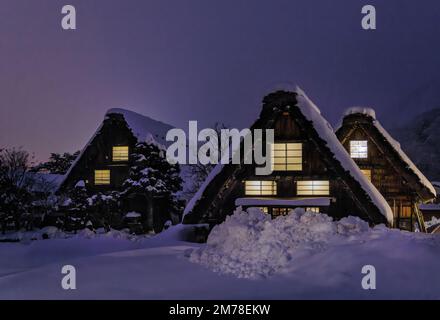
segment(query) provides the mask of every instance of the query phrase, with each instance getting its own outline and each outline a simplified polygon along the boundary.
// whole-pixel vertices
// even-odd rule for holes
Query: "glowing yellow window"
[[[360,159],[364,159],[368,158],[368,141],[358,140],[353,140],[351,141],[350,142],[350,154],[352,158]]]
[[[113,149],[112,158],[114,162],[127,161],[129,160],[129,147],[127,146],[114,146]]]
[[[328,195],[330,194],[329,181],[298,181],[297,184],[297,195],[302,195],[306,196],[313,195]]]
[[[245,181],[245,195],[252,196],[269,196],[276,195],[277,193],[276,186],[276,182],[274,181]]]
[[[318,207],[308,207],[304,210],[311,212],[318,213],[320,212],[320,208]]]
[[[361,172],[366,176],[369,181],[371,181],[372,175],[371,170],[369,169],[361,169]]]
[[[401,208],[400,217],[403,218],[410,218],[412,214],[412,210],[411,206],[402,206]]]
[[[302,171],[302,143],[276,143],[272,145],[272,171]]]
[[[284,216],[288,215],[289,212],[294,209],[286,208],[272,208],[272,215],[273,217]]]
[[[110,183],[110,170],[95,170],[95,185],[109,185]]]

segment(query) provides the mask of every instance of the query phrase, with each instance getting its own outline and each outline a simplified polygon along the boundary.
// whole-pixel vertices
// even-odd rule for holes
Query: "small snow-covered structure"
[[[387,201],[393,211],[395,225],[401,229],[414,230],[414,223],[418,223],[421,230],[425,229],[422,215],[419,209],[419,205],[433,200],[436,196],[436,191],[434,187],[403,151],[400,144],[387,132],[377,119],[374,110],[370,108],[354,107],[347,110],[344,115],[341,126],[336,130],[336,134],[341,143],[362,171],[381,193]]]
[[[230,164],[217,166],[185,209],[183,222],[188,224],[201,223],[208,223],[212,225],[220,223],[238,206],[249,207],[258,207],[271,216],[286,215],[290,209],[299,207],[316,212],[324,212],[336,219],[352,215],[358,216],[373,225],[383,223],[392,226],[393,218],[391,209],[383,197],[373,185],[362,173],[338,140],[331,126],[323,117],[320,111],[299,88],[294,91],[277,91],[266,96],[263,101],[263,107],[259,119],[251,126],[251,130],[260,129],[274,129],[275,139],[273,158],[274,170],[272,174],[267,176],[255,176],[255,165],[242,163],[238,165]]]

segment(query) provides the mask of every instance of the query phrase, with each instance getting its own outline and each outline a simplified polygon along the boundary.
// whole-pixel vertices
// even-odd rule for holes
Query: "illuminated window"
[[[272,145],[272,171],[302,171],[302,143],[276,143]]]
[[[366,176],[369,181],[371,181],[372,175],[371,170],[369,169],[361,169],[361,172]]]
[[[320,211],[319,207],[308,207],[304,210],[312,212],[319,213]]]
[[[289,212],[294,209],[288,208],[272,208],[272,215],[273,217],[284,216],[288,215]]]
[[[95,170],[95,185],[109,185],[110,183],[110,170]]]
[[[258,196],[271,195],[276,195],[277,193],[276,186],[276,182],[274,181],[245,181],[245,194],[248,195]]]
[[[352,158],[363,159],[368,158],[368,141],[354,140],[350,142],[350,154]]]
[[[114,145],[113,150],[112,158],[114,162],[127,161],[129,160],[129,147],[127,146],[115,146]]]
[[[268,207],[258,207],[258,209],[260,209],[263,213],[268,214],[269,212]]]
[[[400,217],[403,218],[410,218],[412,214],[412,210],[411,206],[402,206],[401,208]]]
[[[329,195],[329,181],[298,181],[297,184],[297,195]]]

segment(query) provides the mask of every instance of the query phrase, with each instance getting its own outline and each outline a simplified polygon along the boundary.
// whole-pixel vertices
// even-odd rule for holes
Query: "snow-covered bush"
[[[231,274],[241,278],[247,278],[266,277],[281,271],[294,257],[299,250],[310,250],[314,252],[324,250],[329,242],[367,231],[369,227],[367,223],[356,217],[348,217],[336,222],[327,215],[310,212],[306,212],[302,209],[295,209],[286,216],[282,216],[274,219],[260,210],[251,208],[244,212],[239,208],[221,224],[214,227],[209,236],[206,245],[190,253],[190,261],[201,264],[217,272]]]
[[[174,220],[175,223],[179,222],[181,214],[183,210],[183,202],[179,200],[177,195],[182,189],[182,179],[180,176],[180,168],[178,164],[170,164],[166,158],[166,150],[151,139],[151,141],[141,142],[137,143],[130,158],[131,160],[129,174],[129,178],[123,183],[123,190],[120,194],[122,200],[128,203],[133,202],[134,198],[141,199],[145,205],[145,216],[142,222],[142,225],[146,232],[154,230],[155,232],[162,231],[164,224],[167,220]],[[158,207],[160,211],[160,215],[154,214]]]
[[[99,192],[95,193],[86,189],[85,185],[79,183],[72,188],[67,190],[60,199],[59,208],[59,212],[63,214],[62,222],[56,225],[66,231],[74,231],[86,228],[92,230],[103,227],[107,232],[112,228],[122,228],[123,216],[124,216],[123,209],[120,202],[120,193],[117,191]]]
[[[22,228],[29,230],[41,224],[41,220],[45,213],[51,209],[52,202],[50,197],[48,182],[37,178],[39,177],[29,172],[33,164],[31,155],[23,149],[0,149],[0,230],[3,234],[8,230],[18,230]],[[41,209],[39,213],[36,209]]]
[[[94,194],[87,199],[88,203],[88,211],[90,216],[88,216],[88,221],[91,221],[93,227],[104,227],[108,231],[112,228],[119,229],[123,227],[123,221],[124,215],[120,200],[121,194],[117,191],[111,191],[104,193],[98,193]]]

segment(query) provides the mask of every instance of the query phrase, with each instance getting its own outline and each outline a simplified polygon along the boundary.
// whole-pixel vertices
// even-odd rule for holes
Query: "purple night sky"
[[[344,109],[353,105],[369,105],[375,107],[379,117],[390,127],[398,113],[398,120],[406,120],[421,108],[413,106],[401,109],[399,104],[412,92],[436,82],[440,61],[440,5],[438,0],[411,1],[407,0],[368,1],[347,0],[120,0],[0,0],[0,146],[22,146],[43,160],[52,152],[76,151],[84,145],[101,121],[106,110],[115,107],[124,107],[170,124],[185,128],[188,120],[199,120],[203,126],[210,126],[218,120],[238,129],[249,125],[260,111],[262,96],[279,83],[290,82],[299,84],[333,124],[338,121]],[[61,7],[70,3],[77,8],[77,31],[63,31],[60,25]],[[367,4],[376,5],[378,31],[361,30],[361,7]]]

